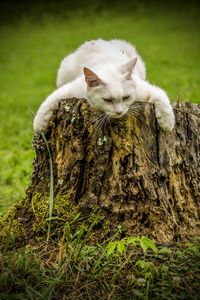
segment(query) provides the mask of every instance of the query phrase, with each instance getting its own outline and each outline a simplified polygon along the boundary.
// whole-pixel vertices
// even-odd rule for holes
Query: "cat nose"
[[[116,114],[121,115],[123,114],[123,111],[117,111]]]

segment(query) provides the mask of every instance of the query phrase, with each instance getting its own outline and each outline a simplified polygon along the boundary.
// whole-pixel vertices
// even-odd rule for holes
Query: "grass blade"
[[[45,133],[41,133],[46,146],[49,154],[50,164],[50,185],[49,206],[49,220],[48,229],[47,240],[48,242],[51,228],[51,220],[53,211],[54,195],[54,186],[53,169],[53,165],[51,153],[47,140],[44,134]]]
[[[66,234],[66,253],[68,251],[70,239],[70,226],[68,221],[65,226]]]
[[[54,196],[54,185],[53,168],[53,164],[51,152],[45,135],[43,132],[41,134],[42,136],[48,151],[50,162],[50,185],[49,206],[49,221],[48,225],[47,242],[49,239],[50,232],[51,226],[51,222],[53,210]],[[35,117],[35,115],[32,110],[31,108],[30,110],[33,118]]]
[[[82,249],[86,242],[86,241],[90,234],[99,216],[99,211],[96,216],[90,226],[84,239],[81,243],[80,246],[77,256],[78,258],[80,254]]]

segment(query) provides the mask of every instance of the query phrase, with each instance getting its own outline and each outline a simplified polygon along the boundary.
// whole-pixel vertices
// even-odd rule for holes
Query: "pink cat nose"
[[[120,111],[116,112],[116,114],[121,115],[122,115],[123,111]]]

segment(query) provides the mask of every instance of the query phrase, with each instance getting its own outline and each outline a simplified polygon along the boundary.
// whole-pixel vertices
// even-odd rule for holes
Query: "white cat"
[[[41,105],[34,119],[34,132],[41,132],[45,130],[48,125],[49,120],[60,99],[73,97],[86,99],[90,105],[104,112],[109,116],[113,118],[119,118],[126,114],[129,110],[131,105],[136,101],[147,101],[155,104],[156,117],[161,128],[170,131],[173,129],[175,121],[173,111],[166,93],[161,89],[148,83],[145,79],[145,67],[141,58],[131,44],[125,41],[119,40],[114,40],[106,41],[99,39],[86,42],[82,45],[73,53],[67,56],[62,62],[58,71],[57,82],[58,89],[53,92]]]

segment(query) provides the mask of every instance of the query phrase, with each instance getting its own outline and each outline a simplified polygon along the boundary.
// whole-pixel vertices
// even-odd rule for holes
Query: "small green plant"
[[[126,237],[119,240],[115,240],[116,236],[112,236],[109,241],[102,244],[90,245],[90,238],[98,219],[98,212],[89,225],[87,220],[83,220],[79,212],[71,223],[66,222],[63,236],[57,244],[50,237],[48,243],[38,243],[34,247],[28,246],[26,248],[4,253],[0,258],[0,267],[1,271],[0,280],[0,299],[4,300],[13,299],[14,295],[18,295],[22,299],[53,299],[91,299],[186,299],[197,300],[199,292],[199,262],[200,254],[198,242],[184,245],[177,245],[174,249],[164,248],[159,249],[152,240],[145,236],[140,237]]]
[[[135,250],[136,246],[140,246],[145,254],[149,248],[153,250],[154,253],[159,254],[163,253],[168,254],[172,253],[171,252],[171,250],[165,247],[159,250],[156,246],[154,242],[152,240],[145,236],[140,237],[142,238],[132,237],[126,237],[118,241],[111,241],[107,246],[107,257],[115,252],[115,250],[122,254],[127,252],[128,247],[131,245],[134,247]]]

